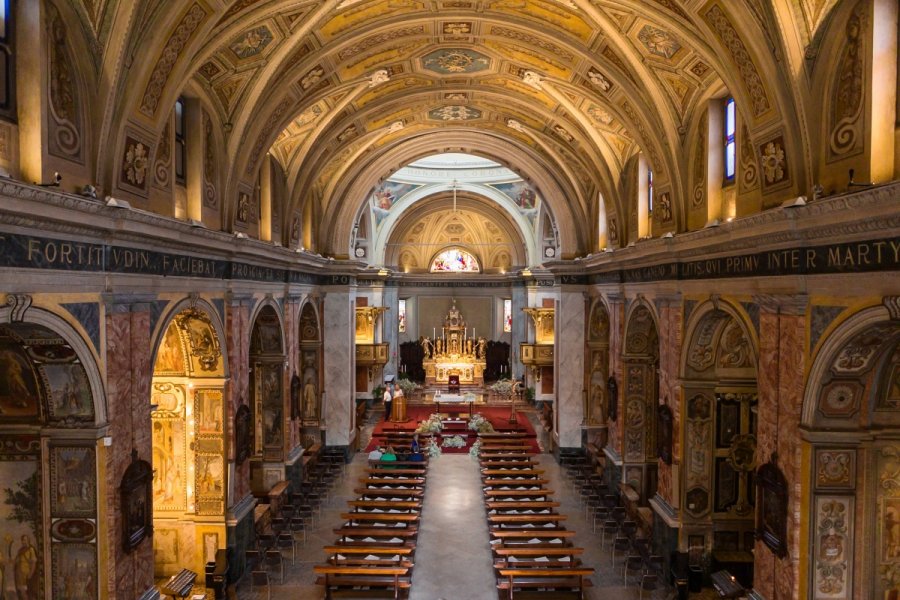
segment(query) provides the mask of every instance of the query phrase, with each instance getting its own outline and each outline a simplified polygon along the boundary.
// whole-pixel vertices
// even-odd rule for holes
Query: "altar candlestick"
[[[436,339],[436,328],[433,328],[433,334],[432,339]]]

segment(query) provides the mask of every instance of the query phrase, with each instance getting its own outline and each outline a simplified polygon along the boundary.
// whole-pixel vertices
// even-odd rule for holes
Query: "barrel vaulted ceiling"
[[[243,186],[253,186],[268,151],[286,173],[286,206],[278,213],[286,232],[295,213],[315,222],[319,249],[344,254],[352,227],[371,187],[414,159],[441,151],[464,151],[497,160],[539,187],[560,228],[564,256],[588,250],[601,194],[607,215],[618,215],[624,227],[629,213],[625,175],[640,152],[652,167],[657,188],[672,198],[671,228],[684,230],[692,196],[694,147],[709,98],[734,94],[747,132],[758,142],[777,138],[795,168],[792,186],[803,186],[811,162],[801,108],[810,93],[791,72],[809,68],[808,50],[817,46],[831,14],[846,3],[830,0],[280,0],[232,0],[150,1],[77,0],[59,7],[66,15],[80,18],[84,46],[95,56],[93,77],[106,100],[95,109],[104,121],[96,140],[98,180],[115,183],[129,138],[142,139],[157,154],[176,98],[183,93],[202,98],[221,166],[218,184],[224,229],[235,217],[235,203]]]

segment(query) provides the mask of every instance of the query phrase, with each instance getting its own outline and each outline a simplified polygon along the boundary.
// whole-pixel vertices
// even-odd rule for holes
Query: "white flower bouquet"
[[[442,451],[440,447],[434,438],[431,438],[428,445],[426,450],[429,456],[433,458],[437,457],[442,455]]]
[[[495,431],[489,420],[479,413],[474,413],[470,419],[468,425],[468,429],[480,433],[490,433]]]
[[[439,433],[442,429],[442,424],[440,415],[436,413],[431,415],[428,419],[421,421],[416,430],[419,433]]]
[[[453,448],[463,448],[466,444],[466,440],[462,436],[458,435],[443,438],[442,447]]]
[[[480,455],[480,451],[482,444],[482,440],[479,439],[473,444],[469,451],[470,457],[477,459]]]

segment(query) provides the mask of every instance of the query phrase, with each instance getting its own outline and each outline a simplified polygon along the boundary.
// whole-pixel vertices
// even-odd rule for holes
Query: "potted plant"
[[[374,387],[372,391],[372,397],[369,402],[369,408],[372,408],[383,396],[385,390],[385,386],[379,385]]]

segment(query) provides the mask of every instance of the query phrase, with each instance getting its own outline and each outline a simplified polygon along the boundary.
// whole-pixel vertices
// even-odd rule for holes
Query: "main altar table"
[[[437,412],[440,413],[442,403],[447,408],[452,405],[468,405],[469,418],[473,415],[473,406],[476,401],[476,398],[468,399],[468,401],[464,395],[456,394],[435,394],[433,400],[437,408]]]

